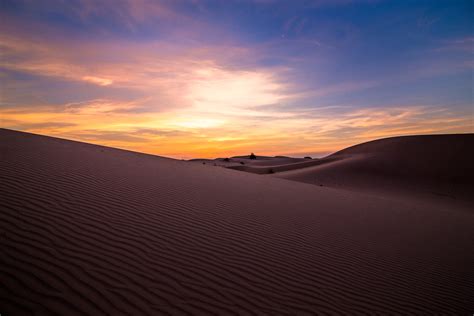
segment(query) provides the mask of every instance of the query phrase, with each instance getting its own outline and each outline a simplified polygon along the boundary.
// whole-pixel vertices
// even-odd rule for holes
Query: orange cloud
[[[107,86],[112,84],[113,82],[114,81],[106,78],[102,78],[93,76],[85,76],[81,78],[83,79],[81,80],[87,81],[92,83],[97,84],[101,86]]]
[[[353,144],[377,138],[400,135],[438,133],[473,132],[472,119],[467,115],[425,106],[405,106],[395,110],[349,109],[335,117],[329,110],[324,111],[310,110],[297,115],[290,111],[286,113],[267,113],[266,117],[252,116],[241,117],[232,113],[214,114],[210,116],[184,117],[179,110],[152,114],[127,112],[142,100],[126,103],[115,102],[110,100],[95,100],[87,103],[65,105],[61,111],[56,107],[28,108],[21,110],[0,110],[3,127],[62,137],[178,158],[209,157],[236,155],[253,151],[269,155],[286,154],[291,147],[291,153],[305,154],[323,152],[329,153]]]

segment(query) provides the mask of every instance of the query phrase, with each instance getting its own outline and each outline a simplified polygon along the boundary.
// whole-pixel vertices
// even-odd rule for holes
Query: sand
[[[286,171],[305,168],[328,162],[333,159],[327,158],[322,160],[316,159],[295,158],[278,156],[274,157],[264,156],[258,156],[254,159],[250,159],[249,156],[239,156],[235,157],[210,159],[191,159],[190,162],[203,164],[213,166],[223,167],[234,170],[243,171],[256,174],[269,174]]]
[[[294,167],[292,171],[284,172],[274,175],[281,178],[302,182],[342,189],[384,196],[398,196],[402,198],[421,198],[428,200],[439,198],[450,204],[466,202],[474,206],[474,134],[459,134],[457,135],[432,135],[393,137],[360,144],[340,151],[320,160],[318,165]]]
[[[243,172],[77,142],[1,129],[0,134],[0,240],[2,252],[0,270],[0,311],[2,315],[168,315],[212,314],[229,315],[396,314],[471,314],[474,310],[474,214],[472,204],[454,203],[449,206],[433,201],[380,196]]]

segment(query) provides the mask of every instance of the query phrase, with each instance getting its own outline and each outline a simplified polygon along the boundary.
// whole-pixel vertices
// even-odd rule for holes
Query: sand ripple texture
[[[356,315],[444,314],[461,315],[474,313],[474,214],[470,209],[376,197],[286,180],[88,144],[0,129],[0,314],[5,315]]]

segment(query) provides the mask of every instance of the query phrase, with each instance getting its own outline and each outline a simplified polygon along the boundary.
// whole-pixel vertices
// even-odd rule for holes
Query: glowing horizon
[[[303,1],[296,5],[283,1],[249,1],[234,2],[100,1],[75,0],[68,4],[52,0],[37,4],[25,1],[5,1],[0,16],[1,82],[0,122],[2,127],[178,158],[206,158],[232,156],[255,152],[262,155],[316,156],[333,152],[354,144],[378,138],[401,135],[474,132],[474,118],[472,100],[473,36],[470,1],[409,4],[398,5],[393,1]]]

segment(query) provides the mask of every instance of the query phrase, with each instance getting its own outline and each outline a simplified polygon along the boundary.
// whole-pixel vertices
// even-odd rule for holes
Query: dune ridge
[[[395,199],[381,198],[230,170],[77,142],[0,129],[0,192],[1,220],[0,311],[6,315],[125,315],[184,315],[207,314],[243,315],[381,314],[471,314],[474,306],[474,255],[472,251],[474,216],[466,206],[447,209],[436,204],[414,204]]]

